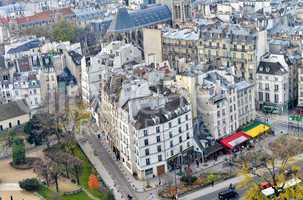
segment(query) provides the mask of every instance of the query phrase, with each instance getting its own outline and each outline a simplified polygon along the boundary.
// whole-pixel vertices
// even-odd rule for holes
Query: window
[[[179,143],[182,143],[182,136],[179,136]]]
[[[3,127],[4,126],[0,125],[0,131],[3,131]]]
[[[150,165],[150,159],[148,157],[146,160],[146,165]]]
[[[261,92],[259,92],[259,101],[263,101],[263,93]]]
[[[170,141],[170,146],[172,149],[173,145],[173,141]]]
[[[153,174],[153,168],[150,168],[145,170],[145,175],[147,176]]]
[[[178,118],[178,124],[181,124],[181,118]]]
[[[149,149],[147,149],[149,148],[145,149],[145,155],[148,156],[149,154]]]
[[[171,122],[168,123],[170,129],[172,126]]]
[[[162,160],[162,155],[158,155],[158,161],[161,162]]]
[[[267,82],[265,85],[265,90],[269,90],[269,84]]]
[[[172,138],[173,137],[172,132],[169,132],[169,138]]]
[[[9,122],[9,128],[12,128],[12,124],[13,123]]]
[[[190,142],[188,141],[187,143],[187,147],[190,147]]]
[[[157,136],[156,138],[157,142],[160,142],[161,141],[160,136]]]
[[[179,133],[182,133],[182,128],[180,126],[178,130],[179,130]]]
[[[149,142],[148,143],[148,139],[145,139],[144,142],[145,146],[147,146]]]
[[[17,124],[20,125],[21,124],[19,119],[18,121],[17,119]]]
[[[142,131],[144,132],[144,137],[148,136],[148,131],[146,130]]]
[[[217,117],[220,117],[220,111],[217,111]]]
[[[276,85],[274,85],[274,90],[277,91],[279,90],[279,85],[274,84]]]
[[[180,152],[181,154],[183,150],[183,146],[181,145],[180,145]]]
[[[185,115],[186,120],[188,120],[188,115]]]
[[[189,128],[189,125],[187,123],[186,125],[186,130],[190,129]]]
[[[268,101],[269,103],[270,99],[269,93],[265,93],[265,99],[267,103]]]
[[[161,152],[161,145],[158,145],[157,147],[157,151],[160,152]]]
[[[275,94],[274,97],[275,101],[274,99],[275,103],[279,103],[279,98],[278,94]]]
[[[156,128],[156,132],[159,133],[160,131],[160,127],[158,125]]]
[[[174,151],[172,149],[171,151],[171,156],[175,155],[174,154]]]
[[[186,139],[188,140],[190,138],[189,133],[188,131],[186,134]]]

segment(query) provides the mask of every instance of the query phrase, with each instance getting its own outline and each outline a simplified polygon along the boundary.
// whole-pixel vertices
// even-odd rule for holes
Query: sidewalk
[[[243,178],[242,176],[238,176],[240,177],[236,177],[214,185],[214,187],[210,186],[200,190],[191,193],[179,198],[181,200],[191,200],[200,198],[200,197],[208,194],[213,193],[219,190],[221,190],[227,187],[231,184],[235,185],[241,182]]]
[[[87,142],[85,142],[81,141],[81,139],[78,134],[77,136],[76,136],[80,146],[83,151],[88,157],[88,158],[92,164],[93,164],[96,169],[98,173],[102,178],[108,187],[113,190],[114,195],[116,200],[123,200],[127,197],[123,198],[123,194],[121,194],[119,190],[115,187],[115,184],[109,173],[107,173],[107,171],[104,167],[100,161],[94,154],[93,148],[92,150],[90,146]]]
[[[104,136],[102,136],[100,141],[106,149],[109,154],[111,154],[112,157],[116,164],[119,168],[120,170],[126,178],[129,183],[136,192],[143,192],[150,191],[156,188],[159,184],[159,178],[153,178],[148,180],[149,184],[152,187],[146,188],[147,181],[141,181],[136,179],[128,172],[120,161],[116,160],[114,153],[113,153],[105,139]]]

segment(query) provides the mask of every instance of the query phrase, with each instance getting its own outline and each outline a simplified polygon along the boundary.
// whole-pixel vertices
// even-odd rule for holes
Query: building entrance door
[[[165,165],[160,165],[162,166],[158,166],[157,169],[157,175],[160,176],[164,174],[165,172]]]

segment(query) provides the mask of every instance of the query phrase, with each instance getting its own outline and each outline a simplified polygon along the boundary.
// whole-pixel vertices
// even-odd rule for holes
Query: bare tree
[[[34,168],[34,172],[38,174],[37,175],[43,178],[46,182],[47,186],[51,185],[50,184],[50,174],[48,166],[48,163],[46,161],[42,160],[39,160],[35,161],[35,162],[33,166]]]
[[[240,186],[249,188],[245,195],[245,199],[263,199],[260,186],[259,188],[260,183],[265,181],[271,185],[274,191],[274,196],[280,199],[287,199],[292,198],[297,199],[298,195],[303,195],[303,188],[301,187],[284,188],[286,183],[289,178],[298,178],[298,173],[296,173],[300,168],[289,161],[291,161],[293,157],[303,152],[303,141],[301,138],[297,138],[289,136],[283,136],[266,145],[261,145],[260,149],[248,151],[248,152],[241,156],[242,170],[245,178]],[[290,168],[294,170],[290,177],[284,172]],[[265,170],[257,170],[257,167],[261,167]]]

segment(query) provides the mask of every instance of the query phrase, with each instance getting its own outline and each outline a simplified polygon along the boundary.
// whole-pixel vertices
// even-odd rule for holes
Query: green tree
[[[12,151],[13,163],[15,165],[25,164],[26,163],[25,146],[23,139],[18,138],[14,138],[12,147]]]
[[[54,40],[59,42],[60,41],[72,41],[75,39],[76,35],[77,29],[75,25],[64,20],[62,20],[53,26],[52,36],[53,35]]]

